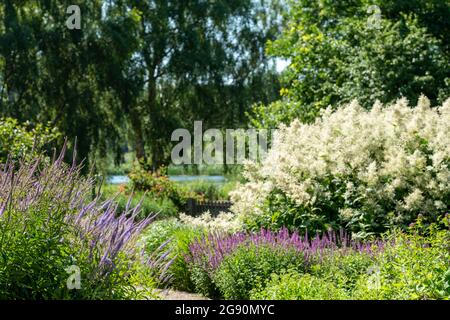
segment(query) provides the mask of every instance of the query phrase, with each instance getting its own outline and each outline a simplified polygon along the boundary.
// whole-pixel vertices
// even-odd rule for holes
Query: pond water
[[[178,182],[183,183],[181,182],[203,181],[217,183],[222,183],[226,182],[226,177],[218,175],[213,176],[201,175],[193,176],[195,175],[174,175],[169,177],[170,181]],[[107,177],[106,181],[110,184],[125,184],[130,181],[129,177],[124,175],[114,175]]]
[[[125,184],[129,182],[130,180],[128,176],[122,175],[111,175],[113,176],[109,176],[106,178],[106,182],[110,184]]]

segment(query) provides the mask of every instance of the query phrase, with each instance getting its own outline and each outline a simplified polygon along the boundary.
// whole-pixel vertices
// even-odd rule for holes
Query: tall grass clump
[[[432,108],[428,99],[422,95],[416,108],[409,107],[407,99],[401,99],[391,106],[384,106],[378,103],[370,110],[363,109],[356,101],[336,111],[329,107],[314,123],[304,124],[297,120],[289,126],[282,126],[265,160],[260,164],[248,165],[244,173],[248,181],[234,191],[231,198],[234,203],[233,210],[245,227],[254,230],[264,227],[278,229],[288,225],[292,230],[311,231],[344,228],[352,232],[353,236],[365,237],[373,233],[379,234],[395,227],[405,228],[421,214],[427,222],[435,222],[450,209],[450,98],[440,107]]]
[[[132,208],[128,205],[123,212],[117,212],[117,205],[111,200],[101,202],[98,198],[92,199],[93,180],[80,175],[80,167],[74,164],[70,166],[62,162],[64,151],[55,161],[45,164],[38,159],[29,163],[5,164],[0,171],[0,299],[117,299],[149,297],[151,290],[141,290],[136,288],[150,288],[154,285],[149,269],[144,267],[145,261],[136,250],[134,244],[142,230],[151,223],[152,217],[137,222],[133,219],[139,214],[139,206]],[[79,269],[79,282],[75,279]]]

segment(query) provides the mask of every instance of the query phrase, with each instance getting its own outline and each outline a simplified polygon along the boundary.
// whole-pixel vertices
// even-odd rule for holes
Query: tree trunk
[[[142,123],[141,122],[139,116],[135,111],[131,111],[131,124],[133,129],[135,146],[135,151],[136,157],[140,162],[144,164],[144,167],[147,163],[147,157],[145,151],[145,146],[142,127]]]
[[[158,129],[158,125],[161,125],[158,120],[158,116],[156,90],[156,79],[151,78],[148,83],[148,104],[147,106],[150,117],[151,135],[149,143],[151,147],[152,159],[152,170],[155,172],[161,165],[161,148],[158,142],[158,134],[160,133]],[[149,74],[153,74],[153,70],[149,70]]]

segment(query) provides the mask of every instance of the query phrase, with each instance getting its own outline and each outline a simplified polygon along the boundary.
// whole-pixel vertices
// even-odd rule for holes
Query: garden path
[[[178,291],[170,289],[163,289],[165,290],[161,290],[158,292],[163,300],[211,300],[201,295],[186,292]]]

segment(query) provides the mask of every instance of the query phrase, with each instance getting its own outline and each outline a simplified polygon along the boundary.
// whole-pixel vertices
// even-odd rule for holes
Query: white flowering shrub
[[[231,195],[234,205],[232,209],[238,215],[238,219],[249,228],[269,227],[276,228],[283,226],[311,231],[343,226],[364,236],[371,232],[381,232],[392,226],[406,226],[421,213],[425,219],[434,220],[439,215],[449,211],[450,193],[450,98],[441,107],[431,108],[428,99],[422,95],[416,108],[410,108],[405,98],[390,106],[382,106],[379,102],[369,111],[362,108],[356,101],[333,112],[329,107],[314,124],[305,124],[295,121],[289,126],[282,126],[266,159],[260,164],[249,164],[244,172],[248,182],[238,187]]]
[[[242,225],[233,213],[227,212],[221,212],[215,217],[212,216],[208,210],[199,217],[194,217],[181,213],[179,217],[180,221],[189,226],[196,228],[200,228],[206,230],[210,232],[220,232],[233,233],[242,230]]]

